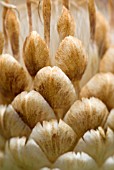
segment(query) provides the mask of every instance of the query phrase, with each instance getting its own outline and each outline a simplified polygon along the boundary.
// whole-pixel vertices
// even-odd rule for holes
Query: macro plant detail
[[[9,0],[0,0],[0,79],[0,170],[92,170],[114,170],[114,31],[113,27],[114,17],[114,4],[113,0],[103,0],[102,2],[98,0],[27,0],[23,1]]]

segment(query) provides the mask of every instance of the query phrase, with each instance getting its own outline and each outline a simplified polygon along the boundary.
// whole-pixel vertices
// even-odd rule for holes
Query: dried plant
[[[114,73],[113,44],[110,44],[110,30],[112,31],[112,10],[111,5],[112,1],[110,0],[110,12],[111,20],[109,21],[103,16],[101,8],[98,9],[94,0],[43,0],[27,0],[24,2],[12,0],[0,1],[0,15],[2,22],[0,25],[0,112],[0,170],[83,170],[114,170]]]

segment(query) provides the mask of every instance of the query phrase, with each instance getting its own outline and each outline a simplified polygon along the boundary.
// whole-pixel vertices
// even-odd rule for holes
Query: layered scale
[[[0,170],[92,170],[114,170],[114,68],[114,52],[113,43],[110,38],[112,26],[97,7],[94,0],[82,0],[78,1],[58,0],[28,0],[24,2],[19,2],[6,0],[0,2],[0,8],[2,12],[1,18],[2,20],[0,36],[0,114]],[[111,11],[110,7],[110,15],[111,21],[113,20]],[[113,5],[113,2],[110,1],[109,5]],[[96,1],[100,9],[101,5]]]

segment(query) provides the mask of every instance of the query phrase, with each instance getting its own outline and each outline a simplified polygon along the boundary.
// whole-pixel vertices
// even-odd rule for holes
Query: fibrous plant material
[[[94,0],[44,0],[26,0],[26,2],[20,5],[20,1],[15,1],[16,6],[13,5],[14,1],[10,0],[9,4],[7,0],[4,2],[0,1],[0,15],[1,13],[1,5],[5,9],[3,21],[3,30],[0,26],[0,30],[4,35],[0,37],[0,67],[0,103],[4,104],[0,106],[0,170],[83,170],[114,170],[114,90],[113,59],[113,46],[110,46],[109,29],[109,25],[105,18],[97,8]],[[7,41],[8,49],[7,47],[2,40]],[[107,73],[97,73],[99,70]],[[19,61],[14,59],[19,56]],[[10,47],[16,47],[12,51]],[[15,49],[18,51],[15,56]],[[7,50],[8,54],[4,54]],[[107,62],[104,58],[108,58]],[[110,48],[106,51],[109,46]],[[19,15],[15,12],[17,11]]]

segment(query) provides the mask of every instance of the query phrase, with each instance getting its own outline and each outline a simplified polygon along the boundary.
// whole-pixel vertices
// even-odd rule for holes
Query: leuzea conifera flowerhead
[[[94,0],[58,0],[41,0],[26,0],[26,4],[16,5],[22,1],[16,1],[14,6],[14,0],[0,1],[0,18],[2,10],[3,25],[0,23],[0,30],[4,35],[0,34],[0,63],[0,103],[5,104],[0,106],[0,170],[83,170],[114,170],[114,116],[113,112],[114,108],[114,95],[113,54],[113,45],[107,50],[110,44],[109,31],[109,25],[105,18],[97,8]],[[97,73],[99,71],[107,73]],[[9,54],[3,54],[7,52]]]

